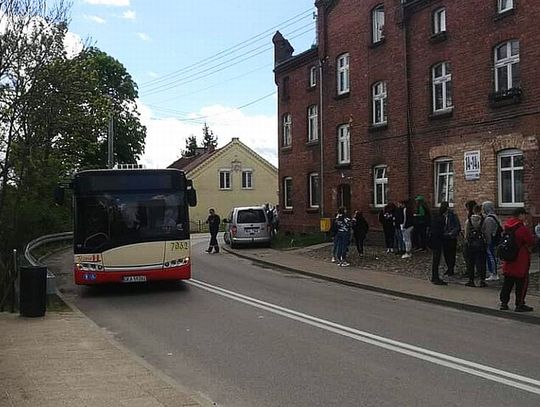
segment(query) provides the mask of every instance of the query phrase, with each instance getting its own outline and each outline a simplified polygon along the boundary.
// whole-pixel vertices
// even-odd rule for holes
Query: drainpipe
[[[404,73],[406,81],[406,99],[407,103],[406,114],[406,121],[407,131],[406,135],[407,141],[407,198],[410,198],[413,190],[412,163],[412,135],[413,131],[412,126],[411,98],[410,79],[410,61],[408,49],[409,47],[408,24],[406,12],[404,5],[402,4],[404,39],[404,50],[405,56]]]
[[[324,132],[323,127],[323,67],[323,60],[319,60],[319,122],[319,130],[320,158],[320,175],[319,179],[320,187],[320,200],[319,204],[320,214],[320,218],[324,217],[324,155],[324,140],[323,136]]]

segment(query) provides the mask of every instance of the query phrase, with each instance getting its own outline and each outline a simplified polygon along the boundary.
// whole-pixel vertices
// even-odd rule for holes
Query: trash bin
[[[24,266],[20,268],[20,281],[19,292],[20,315],[24,317],[41,317],[45,315],[46,307],[47,266]]]

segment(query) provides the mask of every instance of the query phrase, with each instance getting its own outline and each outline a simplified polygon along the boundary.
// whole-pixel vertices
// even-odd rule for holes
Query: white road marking
[[[186,280],[186,283],[233,300],[279,315],[353,339],[399,353],[483,378],[536,394],[540,396],[540,381],[538,380],[477,363],[401,342],[342,325],[283,307],[247,296],[206,283],[201,280]]]

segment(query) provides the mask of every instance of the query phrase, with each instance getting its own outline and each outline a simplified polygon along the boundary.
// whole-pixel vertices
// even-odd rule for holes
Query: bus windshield
[[[76,209],[75,250],[80,253],[101,251],[124,245],[150,241],[184,239],[189,238],[189,228],[188,215],[184,191],[164,192],[156,191],[136,192],[120,191],[114,192],[97,194],[77,196],[75,203]]]

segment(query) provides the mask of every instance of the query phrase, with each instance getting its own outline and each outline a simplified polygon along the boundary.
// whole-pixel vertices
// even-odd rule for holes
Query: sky
[[[139,87],[138,105],[142,123],[147,127],[146,151],[140,161],[148,168],[164,168],[180,157],[187,137],[194,135],[202,141],[202,128],[205,121],[218,138],[218,147],[223,146],[236,137],[277,166],[277,100],[273,72],[273,52],[272,37],[277,29],[291,42],[296,54],[309,49],[315,42],[314,0],[74,0],[71,10],[70,41],[77,40],[97,47],[118,60],[124,65]]]

